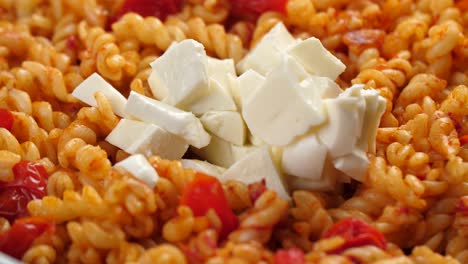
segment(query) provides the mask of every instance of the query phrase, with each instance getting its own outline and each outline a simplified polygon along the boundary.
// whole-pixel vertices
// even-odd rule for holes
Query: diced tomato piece
[[[458,0],[457,2],[456,0],[455,6],[460,9],[461,13],[462,12],[468,11],[468,0]]]
[[[287,0],[229,0],[232,15],[237,18],[245,19],[254,21],[263,13],[269,11],[274,11],[282,13],[285,13],[286,6]]]
[[[292,249],[282,250],[278,250],[275,254],[274,259],[274,263],[277,264],[301,264],[305,263],[305,259],[303,251],[299,249],[295,248],[290,248]]]
[[[13,257],[20,259],[29,248],[32,244],[36,238],[47,232],[53,233],[55,230],[55,226],[54,222],[49,219],[45,217],[37,217],[33,217],[21,218],[14,222],[10,229],[4,233],[0,234],[0,251],[1,251]]]
[[[170,14],[174,14],[180,11],[182,6],[182,0],[125,0],[120,9],[110,18],[110,23],[117,21],[120,17],[127,13],[132,12],[136,13],[144,17],[153,16],[163,20]]]
[[[462,196],[458,202],[457,201],[456,207],[456,211],[463,214],[468,214],[468,196]]]
[[[345,244],[329,253],[339,253],[346,249],[356,247],[367,245],[372,245],[386,250],[386,245],[387,243],[385,237],[378,230],[364,222],[358,219],[352,218],[348,218],[340,221],[336,223],[332,226],[324,233],[323,238],[328,238],[338,236],[342,237],[345,241]]]
[[[461,136],[459,139],[461,145],[463,146],[467,144],[468,144],[468,135],[463,135],[465,136]]]
[[[351,49],[355,52],[359,54],[366,49],[375,47],[376,48],[381,47],[384,41],[385,35],[385,31],[381,30],[373,29],[363,29],[359,30],[348,32],[343,36],[343,42]]]
[[[26,206],[28,202],[34,199],[39,199],[45,196],[47,184],[48,174],[44,167],[38,163],[27,161],[21,161],[13,166],[13,172],[15,177],[12,182],[0,182],[0,216],[5,218],[12,222],[17,218],[28,215]]]
[[[252,202],[255,202],[266,190],[265,178],[262,181],[249,184],[248,187],[249,192],[250,196]]]
[[[0,108],[0,128],[4,128],[10,131],[11,131],[13,124],[14,120],[14,116],[13,115],[9,110]]]
[[[216,212],[222,223],[222,228],[220,231],[220,238],[224,238],[232,231],[237,228],[238,224],[237,216],[235,215],[229,205],[224,193],[221,183],[214,177],[206,175],[201,173],[197,173],[194,180],[186,186],[181,198],[181,204],[189,206],[193,212],[195,216],[204,216],[210,208]]]
[[[75,35],[70,35],[66,40],[66,46],[68,50],[74,51],[78,50],[79,46],[79,43]]]

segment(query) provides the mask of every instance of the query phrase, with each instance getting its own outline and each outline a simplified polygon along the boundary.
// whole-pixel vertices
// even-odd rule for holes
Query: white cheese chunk
[[[376,141],[377,130],[380,124],[380,120],[386,109],[386,99],[380,95],[379,91],[371,89],[369,90],[362,90],[361,94],[364,98],[366,102],[366,107],[363,124],[362,132],[358,140],[357,144],[362,150],[372,152],[370,153],[375,153],[376,149],[375,141]]]
[[[319,181],[314,181],[307,179],[293,176],[289,176],[288,183],[292,191],[293,190],[300,190],[321,191],[332,191],[336,185],[336,179],[332,178],[325,178]]]
[[[226,169],[219,166],[214,165],[208,162],[194,159],[182,159],[181,161],[183,168],[190,169],[192,169],[198,172],[213,176],[217,178],[220,178],[222,174],[226,171]]]
[[[243,117],[248,127],[252,133],[271,145],[278,145],[280,146],[289,144],[294,138],[307,132],[311,127],[320,125],[324,122],[326,117],[322,115],[319,109],[320,105],[308,98],[304,97],[300,89],[299,84],[303,79],[304,75],[297,71],[297,65],[291,59],[285,58],[285,61],[272,71],[266,78],[264,84],[253,93],[243,107]]]
[[[354,110],[356,122],[354,126],[356,130],[355,133],[359,138],[360,134],[361,136],[364,119],[366,107],[366,102],[365,98],[361,94],[364,89],[364,85],[360,84],[355,84],[348,88],[342,93],[338,96],[341,98],[353,98],[357,99],[355,103]]]
[[[233,59],[226,59],[222,60],[208,57],[208,65],[207,72],[209,77],[219,83],[224,90],[229,92],[230,86],[230,81],[228,76],[236,76],[235,64]]]
[[[123,95],[110,84],[103,79],[98,73],[94,73],[91,75],[77,86],[72,93],[72,95],[81,101],[96,108],[97,104],[94,96],[96,92],[100,91],[105,95],[109,102],[111,106],[114,113],[122,117],[126,116],[125,115],[125,105],[127,101]]]
[[[207,160],[211,163],[219,166],[227,168],[229,167],[244,156],[256,149],[256,147],[250,146],[238,146],[233,144],[218,137],[213,135],[210,142],[208,146],[200,149],[192,148],[193,152],[203,159]]]
[[[135,154],[139,153],[149,157],[149,156],[156,155],[166,159],[180,159],[184,155],[188,148],[188,144],[181,138],[173,134],[168,132],[160,127],[155,125],[134,120],[125,119],[121,119],[118,124],[106,138],[106,141],[130,154]]]
[[[129,115],[142,121],[154,124],[184,139],[187,143],[198,148],[204,147],[208,145],[211,137],[204,129],[199,119],[195,117],[192,113],[186,112],[161,102],[139,94],[132,91],[129,96],[125,111]]]
[[[229,74],[228,77],[230,92],[233,99],[238,109],[240,110],[242,109],[240,93],[240,85],[237,77],[234,75]]]
[[[248,135],[248,142],[252,145],[257,146],[261,146],[266,145],[266,143],[258,137],[253,135],[253,134],[249,132]]]
[[[298,140],[285,147],[284,147],[282,159],[282,167],[285,173],[290,175],[315,181],[319,181],[321,178],[324,165],[327,154],[327,147],[319,142],[315,134],[312,134]]]
[[[137,178],[141,180],[145,183],[151,188],[155,187],[159,179],[159,176],[155,169],[154,169],[144,156],[140,154],[136,154],[129,157],[115,164],[114,167],[123,168]]]
[[[324,164],[322,175],[319,180],[316,181],[299,177],[289,176],[288,181],[291,190],[300,190],[321,191],[327,191],[334,190],[337,180],[339,173],[333,166],[333,164],[328,155]]]
[[[318,76],[310,76],[301,82],[301,86],[305,89],[307,93],[313,93],[313,95],[311,94],[308,96],[316,96],[322,99],[335,98],[339,96],[343,92],[341,88],[332,80],[330,78]]]
[[[237,68],[240,73],[245,73],[248,69],[252,69],[263,75],[267,74],[280,63],[284,54],[287,49],[297,43],[293,36],[289,32],[283,23],[279,23],[271,29],[260,41],[244,58],[244,59],[237,64]]]
[[[229,180],[236,180],[248,184],[265,180],[266,187],[276,192],[278,196],[289,201],[291,199],[288,193],[286,185],[283,182],[282,176],[275,166],[268,150],[265,146],[257,149],[249,154],[245,156],[230,167],[226,171],[221,177],[221,181],[225,182]]]
[[[363,182],[365,174],[369,165],[369,161],[365,152],[356,148],[352,153],[335,159],[333,161],[335,168],[356,180]]]
[[[240,76],[238,77],[239,87],[239,94],[241,105],[245,104],[253,93],[262,86],[265,81],[265,77],[264,77],[258,73],[253,70],[250,69],[244,73]]]
[[[287,52],[302,64],[308,72],[315,75],[327,77],[334,80],[345,70],[346,66],[323,46],[319,39],[312,37],[299,43],[290,48]]]
[[[205,113],[209,111],[236,111],[237,109],[235,104],[229,92],[223,89],[217,81],[210,79],[209,83],[209,93],[195,101],[187,107],[188,110],[196,115],[200,115]]]
[[[318,131],[319,140],[327,146],[332,157],[334,158],[351,153],[357,140],[358,134],[358,127],[362,124],[358,124],[358,117],[356,113],[356,110],[359,99],[350,97],[344,98],[340,98],[326,99],[323,102],[328,114],[329,122]]]
[[[211,111],[207,112],[200,117],[200,120],[207,131],[231,143],[238,145],[244,145],[246,138],[246,128],[243,120],[239,112],[225,111]]]
[[[171,45],[167,51],[160,57],[151,63],[152,71],[148,81],[152,92],[156,99],[185,110],[188,105],[194,101],[202,97],[208,93],[207,57],[203,45],[193,40],[184,40],[176,44]]]

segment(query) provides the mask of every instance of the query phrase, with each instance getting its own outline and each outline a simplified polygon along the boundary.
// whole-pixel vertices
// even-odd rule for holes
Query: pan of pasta
[[[168,263],[248,264],[261,263],[381,264],[468,263],[468,0],[40,0],[0,0],[0,263],[127,263],[131,264]]]

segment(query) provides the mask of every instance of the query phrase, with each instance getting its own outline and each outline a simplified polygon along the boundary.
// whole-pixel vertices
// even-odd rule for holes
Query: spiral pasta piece
[[[262,243],[266,243],[271,238],[272,228],[277,222],[279,222],[286,212],[288,205],[286,201],[276,197],[276,193],[268,191],[263,193],[255,203],[253,208],[245,213],[241,218],[239,229],[230,234],[229,239],[238,242],[245,242],[253,240]]]

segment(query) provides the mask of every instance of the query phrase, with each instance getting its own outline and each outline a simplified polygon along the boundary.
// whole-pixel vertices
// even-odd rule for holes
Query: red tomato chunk
[[[43,166],[37,163],[26,161],[22,161],[13,166],[14,180],[11,182],[0,182],[0,216],[5,218],[12,222],[19,217],[28,216],[27,207],[28,202],[34,199],[39,199],[45,196],[47,184],[48,174]]]
[[[301,264],[305,263],[305,259],[304,254],[300,249],[292,248],[293,249],[282,250],[278,250],[275,254],[274,259],[274,263],[277,264]]]
[[[465,136],[461,136],[459,139],[461,146],[463,146],[467,144],[468,144],[468,135],[463,135]]]
[[[118,20],[122,16],[127,13],[132,12],[136,13],[144,17],[150,16],[154,16],[162,20],[164,20],[168,15],[176,13],[180,11],[182,4],[182,0],[126,0],[121,7],[117,13],[112,17],[110,22],[112,23]]]
[[[47,218],[43,217],[39,217],[34,217],[21,218],[14,222],[10,229],[4,233],[0,233],[0,251],[5,253],[13,257],[21,259],[24,254],[31,246],[35,239],[46,232],[54,233],[55,228],[55,224]]]
[[[229,205],[224,193],[221,183],[214,177],[206,175],[201,173],[197,173],[194,180],[186,186],[181,198],[181,204],[190,207],[195,216],[204,216],[210,208],[216,212],[222,223],[222,228],[220,231],[220,237],[224,238],[231,232],[237,228],[238,224],[238,220]]]
[[[286,4],[287,0],[229,0],[231,11],[234,17],[254,20],[263,13],[269,11],[274,11],[278,12],[285,13]]]
[[[11,131],[13,124],[14,120],[14,116],[13,115],[9,110],[0,108],[0,128],[4,128],[10,131]]]
[[[356,247],[368,245],[372,245],[386,250],[386,241],[384,236],[378,230],[364,222],[358,219],[352,218],[347,218],[336,223],[327,230],[322,237],[327,238],[338,236],[342,237],[345,241],[344,245],[329,253],[340,253],[346,249]]]

